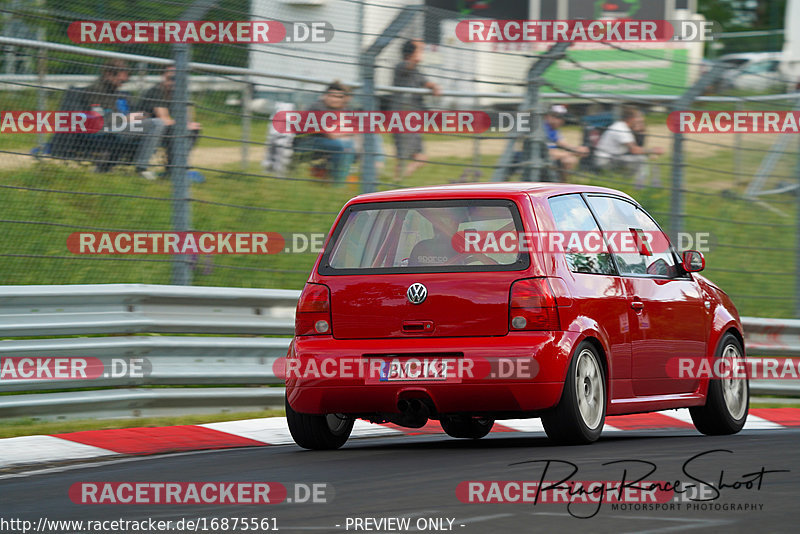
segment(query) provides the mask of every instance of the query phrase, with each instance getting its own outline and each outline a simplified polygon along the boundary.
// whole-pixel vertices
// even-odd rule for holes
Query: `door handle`
[[[631,308],[636,311],[642,311],[644,307],[644,303],[643,302],[638,300],[635,300],[631,302]]]
[[[407,333],[411,333],[420,332],[429,333],[433,331],[433,321],[403,321],[402,328],[403,332]]]

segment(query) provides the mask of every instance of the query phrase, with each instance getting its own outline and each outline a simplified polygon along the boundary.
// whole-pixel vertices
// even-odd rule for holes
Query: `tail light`
[[[559,278],[530,278],[516,281],[511,288],[509,304],[510,312],[510,320],[509,329],[513,331],[534,330],[562,330],[557,307],[571,305],[571,298],[565,283]]]
[[[295,321],[295,335],[318,335],[331,334],[330,301],[330,292],[326,285],[307,283],[302,292],[297,307]]]

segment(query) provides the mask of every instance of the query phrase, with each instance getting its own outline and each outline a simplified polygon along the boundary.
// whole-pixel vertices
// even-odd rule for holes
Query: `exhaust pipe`
[[[392,418],[392,422],[401,426],[413,428],[421,428],[427,423],[430,415],[430,410],[426,404],[419,399],[399,399],[396,405],[401,414]]]

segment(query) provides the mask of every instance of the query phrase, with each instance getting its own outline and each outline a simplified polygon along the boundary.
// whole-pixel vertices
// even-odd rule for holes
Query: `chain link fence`
[[[299,289],[318,255],[301,236],[291,252],[265,255],[80,255],[69,252],[67,238],[77,232],[169,231],[326,233],[342,204],[361,191],[447,183],[510,180],[558,180],[613,187],[631,193],[685,249],[708,246],[706,275],[731,294],[743,315],[774,317],[800,316],[800,234],[798,137],[788,134],[685,134],[678,139],[667,127],[667,115],[680,101],[687,110],[794,110],[798,103],[795,82],[773,72],[724,72],[699,95],[690,94],[698,81],[709,80],[711,65],[703,60],[702,46],[598,43],[555,51],[543,44],[464,43],[454,36],[462,14],[400,1],[330,0],[313,4],[253,0],[165,1],[143,5],[91,0],[3,0],[2,7],[0,98],[2,110],[61,110],[71,88],[85,88],[96,82],[109,59],[124,60],[129,75],[121,88],[133,109],[148,112],[146,94],[172,75],[176,83],[167,107],[176,123],[164,133],[140,173],[135,160],[118,161],[108,153],[83,155],[54,152],[50,134],[0,133],[0,192],[2,196],[0,274],[3,284],[158,283]],[[348,87],[350,109],[390,109],[420,93],[427,109],[487,111],[496,122],[500,113],[531,112],[535,127],[526,132],[487,131],[481,134],[423,134],[425,165],[404,177],[410,158],[399,155],[392,135],[354,135],[354,161],[339,181],[325,164],[336,151],[319,145],[308,151],[271,128],[270,118],[277,110],[313,108],[336,80]],[[70,23],[83,20],[185,20],[195,8],[196,21],[276,20],[284,24],[292,41],[266,44],[76,44],[67,37]],[[597,168],[592,157],[553,158],[554,152],[536,149],[546,142],[541,124],[552,104],[565,104],[569,113],[560,134],[567,145],[594,147],[600,134],[632,105],[646,113],[640,143],[654,150],[642,173]],[[421,71],[438,89],[436,97],[427,89],[410,90],[396,86],[395,71],[408,40],[423,41]],[[294,33],[316,21],[333,27],[333,37],[325,42],[301,42]],[[539,72],[530,69],[544,58],[553,61]]]

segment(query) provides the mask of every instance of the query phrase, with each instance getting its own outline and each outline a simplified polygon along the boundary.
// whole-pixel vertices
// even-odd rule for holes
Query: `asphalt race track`
[[[775,431],[750,429],[731,437],[702,437],[693,430],[607,432],[594,446],[558,447],[536,434],[492,435],[478,441],[455,440],[442,435],[425,435],[355,439],[337,452],[309,452],[292,445],[196,452],[65,466],[0,476],[0,517],[26,519],[36,524],[41,518],[82,520],[214,518],[233,517],[275,518],[279,532],[398,532],[369,523],[370,530],[354,530],[355,518],[411,517],[411,532],[418,518],[450,518],[453,531],[462,533],[527,532],[558,532],[659,533],[687,531],[767,533],[798,532],[800,472],[800,428]],[[545,464],[533,460],[552,460],[545,481],[568,476],[568,461],[579,469],[571,480],[620,480],[627,466],[629,481],[648,472],[639,460],[653,462],[657,470],[644,480],[692,482],[687,473],[701,481],[728,484],[716,499],[703,503],[678,502],[674,510],[613,510],[611,504],[524,503],[464,504],[455,496],[458,483],[471,480],[540,480]],[[216,506],[160,504],[152,505],[85,505],[72,503],[67,493],[72,483],[91,481],[276,481],[293,490],[293,483],[326,483],[327,503]],[[760,490],[754,482],[760,469],[789,471],[762,474]],[[450,531],[446,519],[441,530],[434,525],[425,532]],[[718,449],[732,452],[714,452],[685,463],[697,454]],[[731,505],[749,505],[750,510],[730,510]],[[687,509],[688,505],[717,507],[713,509]],[[602,465],[616,460],[629,460],[622,464]]]

